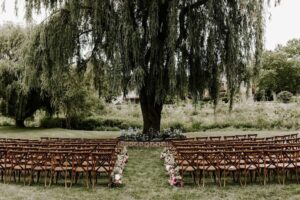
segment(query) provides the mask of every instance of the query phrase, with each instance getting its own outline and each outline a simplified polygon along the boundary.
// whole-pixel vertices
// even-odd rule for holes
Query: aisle
[[[164,187],[168,187],[167,181],[166,174],[163,167],[162,161],[159,159],[160,153],[163,150],[160,148],[129,148],[128,151],[129,157],[129,161],[126,167],[124,174],[124,187],[126,187],[126,190],[134,190],[138,193],[141,193],[141,195],[145,195],[144,192],[148,192],[151,193],[151,191],[156,192],[158,188]]]

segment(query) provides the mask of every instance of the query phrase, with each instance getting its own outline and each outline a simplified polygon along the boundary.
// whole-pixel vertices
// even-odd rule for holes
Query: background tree
[[[0,99],[1,101],[0,112],[5,115],[14,118],[17,126],[22,127],[24,126],[24,120],[34,114],[36,110],[44,108],[51,112],[51,107],[49,97],[46,96],[42,97],[41,94],[41,89],[38,87],[26,87],[24,83],[25,69],[23,51],[25,44],[25,40],[28,38],[27,33],[28,31],[17,26],[15,26],[8,24],[0,27]]]
[[[55,113],[64,114],[66,118],[66,127],[71,128],[78,120],[91,114],[92,107],[96,105],[95,100],[99,101],[95,94],[95,90],[90,80],[94,78],[92,70],[87,70],[83,76],[78,76],[74,69],[70,68],[69,70],[52,77],[52,82],[45,81],[44,73],[40,73],[37,66],[28,64],[31,59],[32,54],[30,52],[34,42],[31,38],[35,36],[35,30],[32,31],[8,24],[0,28],[0,97],[1,107],[0,112],[6,116],[14,118],[17,126],[24,127],[24,120],[33,116],[36,111],[41,109],[45,110],[50,117]],[[47,83],[53,83],[49,86]]]
[[[225,74],[228,84],[231,110],[235,91],[242,79],[248,61],[255,51],[256,66],[260,66],[260,55],[262,50],[263,20],[263,11],[264,1],[258,0],[161,0],[103,0],[99,1],[89,0],[70,1],[27,0],[26,5],[28,18],[34,10],[38,10],[44,7],[52,14],[41,26],[39,32],[33,40],[31,65],[35,67],[37,72],[42,74],[44,85],[59,89],[55,83],[63,72],[75,67],[78,72],[84,72],[88,63],[93,65],[99,81],[107,74],[112,74],[117,77],[110,82],[110,86],[117,87],[121,86],[125,95],[132,84],[138,90],[143,117],[144,127],[143,133],[147,133],[151,130],[160,131],[161,113],[166,96],[172,94],[178,94],[182,96],[185,91],[189,92],[197,102],[201,98],[206,87],[217,105],[220,74]],[[95,85],[100,92],[103,88],[102,80]]]
[[[259,78],[258,83],[259,90],[263,91],[268,92],[268,91],[278,93],[282,91],[287,91],[296,94],[300,92],[300,40],[290,40],[286,46],[281,46],[277,47],[275,51],[268,51],[263,54],[263,63]]]

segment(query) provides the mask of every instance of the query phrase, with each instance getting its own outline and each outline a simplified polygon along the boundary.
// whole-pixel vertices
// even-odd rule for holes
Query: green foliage
[[[160,132],[151,132],[151,134],[146,135],[142,133],[142,131],[141,129],[137,129],[129,128],[129,129],[121,131],[121,136],[118,138],[125,141],[141,141],[139,142],[151,141],[155,142],[156,141],[164,141],[164,140],[172,138],[173,139],[180,139],[185,138],[187,137],[183,135],[181,130],[177,129],[165,129]]]
[[[169,126],[170,129],[173,130],[179,130],[183,132],[186,132],[186,129],[183,123],[179,122],[173,122],[175,123],[171,123]]]
[[[40,127],[43,128],[66,128],[66,119],[62,118],[55,118],[45,117],[47,118],[43,118],[40,122]]]
[[[45,94],[41,97],[41,88],[36,85],[33,86],[24,84],[25,80],[26,72],[25,59],[24,59],[27,46],[26,43],[26,39],[28,39],[28,30],[23,29],[19,27],[8,24],[0,27],[0,102],[1,100],[0,112],[5,115],[14,118],[17,126],[24,126],[24,120],[29,117],[33,115],[36,110],[44,108],[51,113],[51,106],[49,102],[49,97]]]
[[[190,93],[195,101],[202,100],[204,89],[209,89],[215,107],[218,99],[221,74],[227,78],[229,93],[230,109],[232,109],[234,95],[239,85],[247,76],[246,67],[252,56],[256,59],[255,66],[259,66],[263,43],[263,29],[264,1],[256,0],[231,1],[209,0],[194,1],[190,0],[128,0],[100,1],[82,0],[78,1],[42,0],[27,0],[26,5],[27,17],[30,17],[34,10],[38,11],[45,6],[50,15],[38,29],[31,42],[28,63],[33,67],[32,71],[40,78],[42,89],[50,93],[55,98],[54,102],[60,102],[64,89],[61,81],[67,72],[73,69],[81,74],[86,70],[88,65],[92,65],[94,85],[101,96],[105,95],[104,91],[108,89],[110,95],[118,94],[121,90],[126,94],[129,89],[137,89],[140,96],[144,120],[148,120],[147,124],[159,129],[162,106],[168,95],[172,96],[176,94],[181,98]]]
[[[63,69],[59,68],[61,71],[54,70],[56,65],[62,65],[65,63],[52,63],[53,70],[47,67],[47,59],[60,60],[57,58],[65,59],[69,56],[68,52],[64,50],[59,46],[54,48],[50,58],[46,58],[43,46],[44,44],[37,43],[37,38],[46,36],[37,29],[30,32],[19,27],[15,27],[11,25],[8,25],[0,28],[0,44],[1,48],[0,55],[0,112],[8,116],[16,119],[17,125],[23,126],[25,119],[32,116],[39,109],[45,109],[51,116],[54,112],[64,114],[66,118],[66,122],[64,127],[71,127],[70,123],[84,117],[90,116],[92,110],[103,110],[98,95],[96,95],[96,91],[91,82],[92,74],[89,69],[83,74],[78,74],[72,66],[68,69]],[[58,40],[59,35],[53,34],[51,40]],[[64,42],[71,42],[64,37]],[[60,30],[65,31],[60,34],[66,34],[67,30]],[[54,24],[58,26],[63,26],[63,24]],[[57,126],[55,124],[49,126]],[[62,15],[62,18],[67,17]]]
[[[288,91],[294,94],[300,92],[300,63],[299,59],[300,55],[300,40],[292,40],[288,42],[286,46],[280,46],[274,51],[265,52],[263,58],[263,65],[258,82],[259,90],[264,90],[265,92],[272,91],[276,93],[283,91]]]
[[[140,128],[141,128],[141,124],[136,124],[136,123],[124,120],[116,119],[105,119],[93,117],[87,118],[72,118],[67,120],[66,118],[51,118],[47,117],[43,119],[42,119],[40,123],[40,127],[47,128],[68,128],[78,130],[116,130],[127,129],[131,127]]]
[[[279,93],[277,97],[279,101],[284,102],[282,103],[287,103],[291,102],[293,95],[291,92],[285,91],[283,91]]]

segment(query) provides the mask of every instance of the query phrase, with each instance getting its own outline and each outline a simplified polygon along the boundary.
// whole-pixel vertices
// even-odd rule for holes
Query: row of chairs
[[[297,139],[298,137],[298,133],[294,133],[296,134],[291,134],[281,135],[269,137],[258,137],[258,134],[247,134],[237,135],[219,136],[207,136],[191,138],[177,139],[179,141],[208,141],[206,142],[211,141],[277,141],[293,139]],[[172,139],[169,141],[177,141],[173,139]]]
[[[89,139],[85,140],[81,139],[69,139],[67,140],[61,139],[51,140],[53,139],[31,140],[1,139],[0,142],[0,166],[1,178],[4,183],[11,182],[12,180],[17,181],[18,176],[19,181],[23,178],[24,184],[31,184],[35,182],[39,182],[41,177],[43,177],[45,186],[49,186],[56,182],[56,183],[63,179],[65,187],[71,186],[77,182],[79,177],[81,176],[85,178],[85,183],[88,188],[91,184],[94,188],[99,174],[105,174],[108,178],[109,187],[112,183],[111,174],[114,168],[119,150],[119,140],[95,140]]]
[[[187,172],[192,173],[194,177],[194,182],[198,177],[199,183],[202,179],[204,186],[205,175],[213,175],[216,181],[220,186],[222,181],[225,186],[228,179],[228,175],[231,174],[233,179],[237,178],[241,185],[246,185],[248,177],[251,176],[251,182],[253,181],[252,177],[259,178],[259,182],[265,184],[270,181],[271,173],[277,178],[279,183],[285,184],[286,180],[288,174],[295,177],[298,183],[298,175],[300,164],[300,149],[296,150],[253,150],[231,151],[183,151],[179,153],[180,157],[176,157],[177,163],[180,168],[180,171],[182,175]]]
[[[290,134],[292,135],[276,136],[271,140],[267,140],[264,138],[256,140],[252,139],[248,140],[241,140],[240,138],[226,137],[222,140],[214,140],[208,138],[204,140],[197,138],[191,138],[184,140],[174,140],[169,142],[169,149],[175,158],[176,164],[179,168],[182,178],[185,173],[190,173],[194,179],[194,182],[200,184],[201,180],[204,186],[207,175],[211,175],[220,186],[221,182],[225,186],[228,179],[228,175],[231,174],[234,181],[238,182],[242,185],[246,185],[249,177],[251,181],[259,179],[261,183],[265,184],[270,181],[271,174],[275,178],[276,176],[279,183],[285,183],[288,176],[295,177],[298,183],[298,173],[300,165],[300,143],[296,134]],[[245,136],[245,138],[252,138],[249,136]]]

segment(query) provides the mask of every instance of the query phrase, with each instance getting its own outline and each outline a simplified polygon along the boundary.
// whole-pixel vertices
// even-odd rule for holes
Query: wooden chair
[[[222,157],[221,155],[220,160],[219,167],[221,171],[221,174],[223,174],[223,185],[225,188],[227,180],[227,175],[232,172],[233,180],[235,180],[236,173],[237,174],[239,179],[240,175],[240,168],[241,156],[241,152],[239,151],[225,151],[223,152],[222,153]]]
[[[30,154],[32,155],[31,158],[31,167],[32,165],[31,172],[31,179],[29,185],[34,182],[34,178],[36,175],[37,179],[36,182],[39,183],[40,177],[42,173],[44,178],[44,182],[45,188],[47,185],[47,180],[48,174],[50,174],[52,168],[51,161],[51,157],[48,152],[47,150],[40,150],[38,151],[31,151]]]
[[[216,152],[202,152],[198,154],[200,154],[202,159],[200,163],[199,164],[199,168],[202,172],[202,176],[200,176],[199,181],[200,182],[202,178],[202,182],[203,188],[205,185],[205,175],[209,175],[214,177],[214,181],[219,183],[217,184],[220,186],[221,186],[220,167],[219,169],[220,163],[220,153]]]
[[[224,138],[223,136],[224,140],[235,140],[236,138],[236,136],[224,136]]]
[[[6,149],[2,149],[1,147],[0,152],[0,165],[1,181],[2,179],[3,183],[6,183],[6,173],[7,169],[9,166],[8,167],[6,162],[7,162],[6,156],[7,152],[7,150]]]
[[[67,151],[58,151],[54,152],[50,152],[51,158],[51,165],[50,178],[49,187],[50,185],[51,187],[54,177],[57,184],[60,175],[63,175],[64,177],[64,182],[66,189],[68,186],[68,182],[69,182],[71,187],[72,182],[71,177],[72,179],[72,162],[73,160],[71,152]],[[69,180],[68,179],[69,176]]]
[[[93,171],[92,169],[93,176],[92,174],[93,178],[92,184],[94,189],[96,182],[97,184],[97,176],[103,173],[103,174],[107,174],[108,178],[108,186],[111,187],[112,185],[112,181],[111,174],[113,170],[115,163],[116,158],[115,153],[116,152],[99,152],[95,153],[95,151],[92,155]]]
[[[237,140],[240,140],[247,139],[247,135],[237,135],[235,136]]]
[[[247,137],[249,139],[255,140],[257,138],[258,134],[248,134]]]
[[[29,160],[29,156],[28,152],[22,151],[17,151],[9,150],[7,154],[7,158],[9,162],[10,169],[10,173],[9,175],[10,177],[9,182],[11,182],[11,178],[13,177],[15,182],[16,182],[16,175],[18,175],[19,179],[18,179],[20,183],[21,179],[21,176],[23,176],[23,181],[24,185],[26,184],[26,180],[30,174],[31,168],[31,166]]]
[[[297,183],[299,182],[298,179],[298,175],[297,170],[298,172],[298,166],[299,150],[286,150],[282,151],[282,158],[279,163],[278,166],[282,172],[282,176],[283,184],[285,184],[288,173],[289,171],[291,174],[292,177],[292,172],[295,172],[295,176],[296,176]]]
[[[266,185],[267,181],[270,182],[271,174],[273,174],[275,180],[275,176],[277,176],[278,181],[280,184],[280,173],[278,165],[279,163],[278,161],[281,159],[282,155],[282,151],[280,150],[273,150],[267,149],[269,150],[264,150],[264,163],[263,167],[264,171],[263,172],[263,184]]]
[[[252,183],[253,179],[253,175],[255,179],[255,181],[257,176],[259,177],[260,181],[262,181],[261,176],[261,172],[263,161],[263,153],[262,151],[254,150],[256,151],[250,150],[246,150],[242,152],[241,156],[240,169],[244,176],[244,185],[246,185],[248,176],[250,176],[250,180]]]
[[[198,152],[193,149],[189,149],[191,150],[181,150],[178,155],[178,157],[175,157],[175,159],[179,168],[180,175],[182,176],[182,179],[184,179],[184,174],[186,173],[190,173],[192,176],[195,184],[196,182],[197,173],[199,173],[200,174],[198,166],[199,155]]]
[[[196,137],[196,140],[199,141],[207,141],[208,139],[208,137]]]
[[[212,141],[220,141],[222,137],[220,136],[211,136],[208,138]]]
[[[79,175],[81,174],[86,177],[85,178],[86,183],[86,187],[89,188],[89,181],[91,177],[91,173],[93,169],[93,164],[91,158],[91,152],[89,151],[85,152],[79,151],[81,152],[73,152],[72,155],[73,160],[72,163],[72,176],[73,174],[72,181],[73,183],[77,183],[78,174]]]

